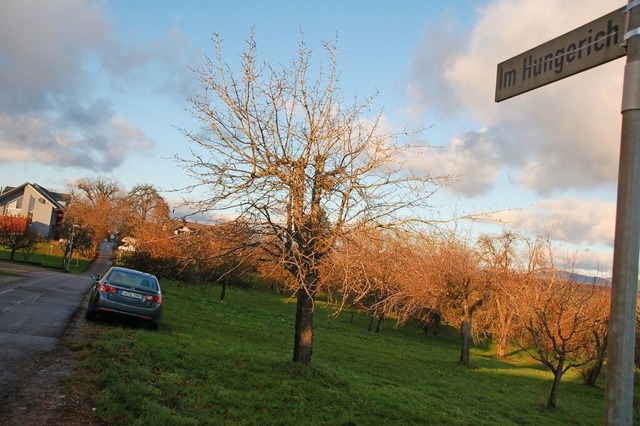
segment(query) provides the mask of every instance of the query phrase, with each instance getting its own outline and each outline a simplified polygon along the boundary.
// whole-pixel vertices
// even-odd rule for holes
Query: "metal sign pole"
[[[625,68],[622,107],[622,122],[614,251],[611,302],[605,396],[605,425],[633,425],[633,392],[634,370],[636,314],[640,245],[640,52],[640,41],[638,29],[640,25],[640,9],[638,0],[630,0],[627,7],[628,24],[624,38],[627,44],[627,62]]]

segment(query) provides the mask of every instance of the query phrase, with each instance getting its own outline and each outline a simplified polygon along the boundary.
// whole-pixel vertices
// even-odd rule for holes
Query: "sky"
[[[346,99],[378,94],[373,107],[383,110],[385,125],[394,130],[426,128],[420,139],[434,148],[428,156],[413,159],[411,165],[436,173],[454,172],[458,180],[438,192],[432,202],[442,216],[486,212],[501,224],[480,222],[468,225],[497,234],[504,228],[528,234],[549,233],[562,250],[577,256],[578,269],[606,276],[611,272],[621,119],[620,112],[624,58],[499,103],[494,102],[497,64],[626,5],[622,0],[481,0],[435,1],[415,0],[207,1],[133,0],[3,0],[0,8],[0,186],[17,186],[28,181],[61,192],[79,178],[103,176],[115,178],[127,189],[141,183],[155,184],[171,205],[177,205],[182,194],[173,190],[193,183],[172,157],[188,154],[190,146],[181,129],[198,131],[202,125],[190,116],[188,98],[202,93],[193,70],[203,64],[205,55],[213,55],[212,36],[219,33],[227,62],[236,65],[252,30],[261,58],[273,63],[286,63],[299,46],[301,32],[308,46],[320,48],[323,40],[337,39],[342,90]]]

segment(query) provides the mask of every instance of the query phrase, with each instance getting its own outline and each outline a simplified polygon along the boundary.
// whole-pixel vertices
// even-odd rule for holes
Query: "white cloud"
[[[533,235],[545,234],[549,233],[551,238],[555,240],[577,245],[599,245],[612,247],[615,223],[615,203],[596,200],[588,200],[573,198],[549,199],[537,202],[529,208],[520,210],[511,210],[499,213],[493,216],[494,220],[501,220],[509,227],[526,231]]]
[[[620,7],[620,3],[612,0],[555,1],[551,0],[497,0],[478,10],[479,21],[469,34],[465,48],[442,49],[449,44],[450,32],[429,30],[422,45],[416,51],[414,78],[407,86],[411,94],[409,102],[414,113],[419,114],[426,108],[435,108],[445,117],[469,116],[482,123],[485,128],[482,135],[483,151],[492,155],[469,155],[464,162],[459,162],[455,172],[461,175],[461,182],[448,190],[475,196],[480,190],[488,191],[492,186],[490,181],[497,178],[496,168],[506,165],[520,170],[518,177],[521,184],[540,194],[549,195],[559,190],[593,188],[614,183],[616,178],[620,127],[620,105],[624,60],[617,61],[498,104],[494,103],[496,65],[500,62],[573,29]],[[470,141],[474,131],[468,128],[465,133],[450,141],[444,151],[454,152],[461,141]]]

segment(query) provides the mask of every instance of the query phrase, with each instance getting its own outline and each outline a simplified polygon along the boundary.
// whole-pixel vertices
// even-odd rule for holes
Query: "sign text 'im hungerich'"
[[[623,7],[554,39],[498,64],[497,71],[495,101],[498,102],[586,70],[626,55],[625,49],[621,46],[625,25],[625,16]]]

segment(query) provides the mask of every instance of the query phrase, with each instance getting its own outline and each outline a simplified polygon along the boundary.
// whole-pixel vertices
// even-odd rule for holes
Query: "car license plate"
[[[144,295],[136,293],[128,291],[122,290],[120,292],[121,297],[122,296],[132,298],[140,300],[144,297],[142,296]]]

